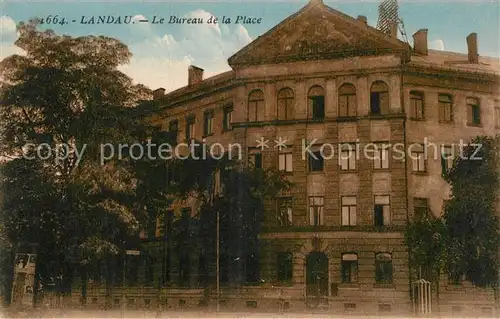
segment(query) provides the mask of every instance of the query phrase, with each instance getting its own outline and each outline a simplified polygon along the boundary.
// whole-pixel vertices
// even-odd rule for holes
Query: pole
[[[217,208],[217,214],[216,233],[217,231],[216,238],[216,267],[217,269],[216,274],[217,274],[216,278],[217,300],[217,304],[216,308],[217,314],[220,310],[220,228],[220,220],[219,211]]]
[[[126,258],[126,252],[123,257],[123,263],[122,280],[122,308],[121,306],[122,317],[124,316],[125,300],[125,278]]]

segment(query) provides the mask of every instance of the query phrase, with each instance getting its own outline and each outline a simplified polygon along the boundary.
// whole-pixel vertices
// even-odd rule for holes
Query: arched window
[[[292,279],[293,263],[293,254],[290,252],[279,252],[277,255],[277,278],[279,282],[286,283],[286,282],[291,283]]]
[[[339,117],[356,116],[357,102],[356,104],[356,89],[354,85],[347,83],[342,85],[339,89]]]
[[[248,103],[248,121],[250,122],[261,121],[265,112],[264,95],[263,91],[259,90],[254,90],[249,94]]]
[[[387,114],[389,110],[389,100],[388,87],[386,83],[382,81],[377,81],[372,84],[370,91],[370,114],[376,115]]]
[[[410,106],[411,118],[415,120],[421,120],[425,119],[424,98],[424,93],[419,91],[411,91],[410,94]]]
[[[393,277],[393,273],[392,256],[390,253],[377,253],[375,256],[375,277],[376,283],[383,284],[392,284]]]
[[[288,88],[284,88],[279,91],[278,96],[277,106],[278,108],[277,112],[278,120],[288,120],[293,118],[294,104],[294,93],[292,89]]]
[[[358,280],[358,258],[357,254],[353,253],[344,253],[343,255],[342,253],[341,269],[342,279],[342,283],[356,283]]]
[[[480,125],[481,123],[481,119],[480,104],[478,99],[473,97],[468,97],[466,101],[467,101],[468,115],[468,124],[471,125]]]
[[[323,120],[325,116],[325,102],[324,89],[320,86],[314,86],[310,88],[308,93],[309,107],[309,117],[315,120]]]

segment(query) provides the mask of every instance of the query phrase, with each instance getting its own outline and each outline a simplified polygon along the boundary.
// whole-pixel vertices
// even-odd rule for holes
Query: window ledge
[[[214,133],[210,133],[212,134],[203,135],[202,138],[205,138],[210,137],[214,135]]]
[[[453,123],[452,119],[451,121],[447,121],[439,120],[438,123],[441,124],[453,124]]]
[[[324,174],[324,170],[319,170],[317,171],[308,171],[308,174],[316,175],[319,174]]]
[[[225,133],[233,131],[233,129],[231,128],[224,128],[223,130],[222,128],[222,133]]]
[[[293,286],[293,282],[291,281],[287,281],[283,282],[273,282],[271,285],[271,287],[291,287]]]
[[[336,118],[337,122],[352,122],[357,121],[358,117],[356,116],[341,116]]]
[[[379,289],[395,289],[395,285],[393,284],[388,284],[377,283],[373,284],[373,287]]]
[[[481,127],[484,126],[480,123],[476,124],[477,123],[467,123],[467,126],[477,127]]]
[[[280,170],[279,172],[283,175],[287,175],[289,176],[293,175],[293,171],[288,171]]]
[[[389,168],[373,168],[373,171],[376,172],[389,172],[392,170]]]
[[[463,284],[449,284],[446,286],[446,290],[449,291],[465,291],[465,286],[464,288]]]
[[[428,172],[426,171],[412,171],[412,174],[417,175],[424,176],[428,175]]]
[[[415,121],[422,122],[427,121],[425,120],[427,119],[423,118],[410,117],[410,120]]]
[[[339,289],[360,289],[360,284],[358,283],[340,283],[338,286]]]
[[[346,174],[349,173],[356,173],[359,172],[355,169],[353,169],[345,170],[339,169],[339,172],[342,173]]]

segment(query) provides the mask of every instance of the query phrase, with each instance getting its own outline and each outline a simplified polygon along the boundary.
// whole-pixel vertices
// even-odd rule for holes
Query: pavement
[[[2,309],[1,318],[319,318],[343,318],[346,314],[323,314],[301,313],[293,313],[287,312],[282,314],[272,313],[242,312],[212,312],[195,310],[175,311],[137,310],[125,310],[124,312],[115,309],[107,310],[69,309],[19,309],[15,310],[9,309]],[[371,318],[381,318],[376,315]]]

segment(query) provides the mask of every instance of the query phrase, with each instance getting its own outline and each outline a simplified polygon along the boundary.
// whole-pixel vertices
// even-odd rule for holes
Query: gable
[[[335,10],[318,1],[311,1],[310,3],[238,52],[228,60],[229,65],[233,67],[238,65],[253,64],[264,64],[303,60],[327,59],[343,57],[380,54],[390,52],[395,53],[399,52],[410,53],[409,45],[395,38],[389,36],[369,26],[365,22],[353,18]]]

